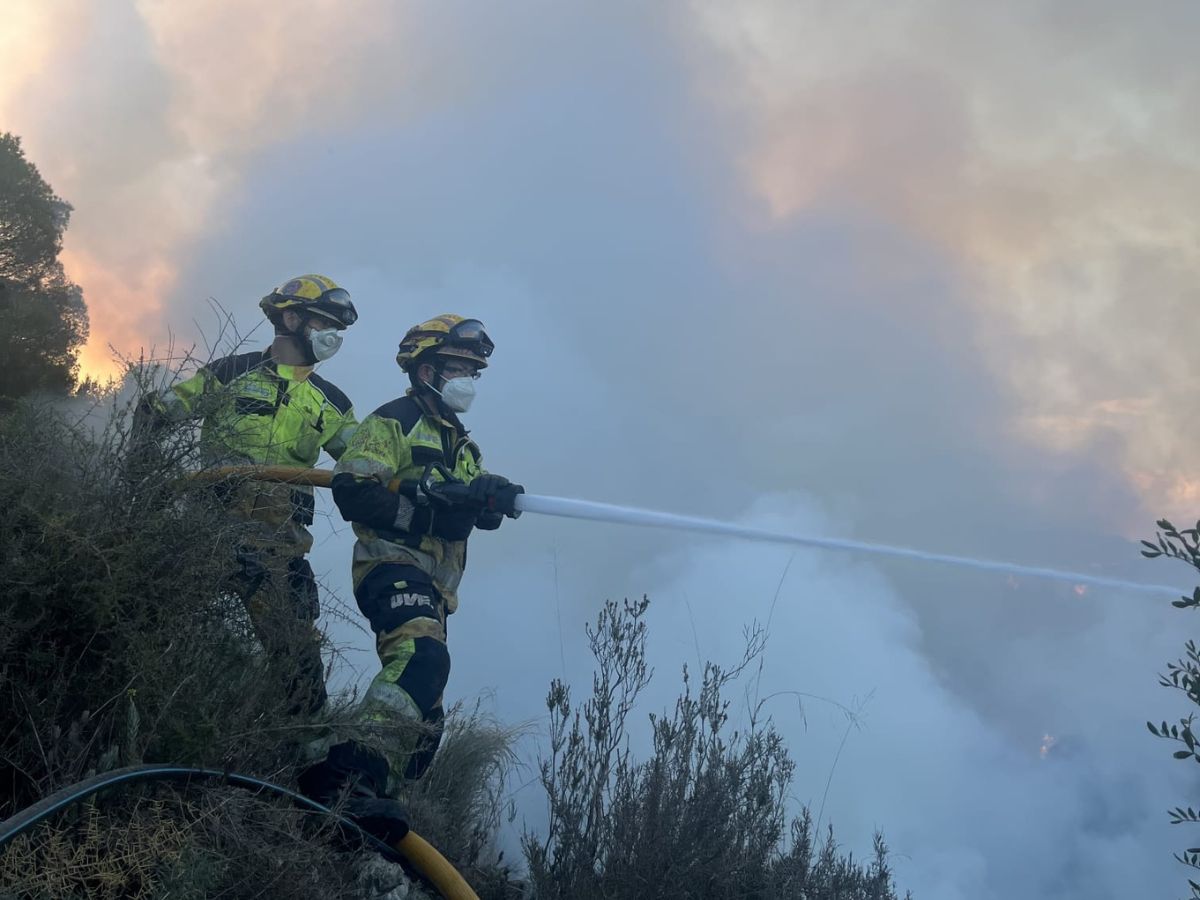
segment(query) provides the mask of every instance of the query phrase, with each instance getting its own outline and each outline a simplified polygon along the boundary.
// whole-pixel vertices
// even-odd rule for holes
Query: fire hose
[[[524,493],[523,489],[511,499],[513,518],[524,512],[569,518],[707,533],[756,541],[804,546],[824,550],[859,553],[969,568],[979,571],[1017,575],[1068,583],[1074,586],[1092,586],[1159,595],[1181,595],[1181,588],[1172,585],[1150,584],[1105,576],[1023,564],[926,551],[911,548],[846,539],[786,533],[722,522],[717,520],[569,498]],[[240,478],[330,488],[334,473],[328,470],[282,466],[228,466],[195,473],[191,480],[211,482]],[[429,484],[432,468],[448,475],[443,467],[427,467],[419,483]],[[402,490],[401,482],[395,479],[388,486],[392,491]]]

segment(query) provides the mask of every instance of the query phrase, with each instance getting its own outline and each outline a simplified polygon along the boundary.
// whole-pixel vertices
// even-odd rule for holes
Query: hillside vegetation
[[[0,133],[0,342],[6,369],[0,390],[0,820],[94,774],[147,763],[171,763],[240,773],[294,789],[298,771],[321,754],[333,733],[350,736],[354,695],[338,696],[317,715],[292,714],[288,688],[301,673],[289,655],[264,652],[234,578],[245,525],[221,503],[229,484],[201,483],[195,420],[148,428],[134,414],[145,394],[176,374],[153,365],[128,366],[125,392],[78,383],[78,352],[89,330],[82,290],[67,278],[60,257],[72,207],[46,184],[15,135]],[[402,794],[415,830],[441,850],[485,898],[803,897],[809,900],[889,900],[895,896],[882,837],[863,865],[838,853],[831,831],[820,841],[806,810],[789,820],[786,798],[794,763],[768,719],[744,734],[729,734],[723,690],[757,651],[732,672],[708,666],[697,694],[686,680],[678,705],[655,720],[653,746],[630,748],[625,727],[647,678],[643,604],[605,605],[590,635],[597,671],[592,696],[576,709],[567,686],[555,682],[549,694],[549,747],[535,752],[549,810],[549,832],[523,834],[524,860],[505,861],[494,847],[509,804],[505,781],[516,761],[514,732],[475,710],[451,709],[446,737],[430,770]],[[302,812],[283,798],[207,783],[124,786],[75,805],[8,844],[0,854],[0,897],[60,900],[79,898],[290,898],[402,898],[422,895],[398,867],[354,847],[327,817]],[[370,739],[405,739],[403,722],[383,722]],[[324,609],[359,622],[358,614],[325,590]],[[336,648],[325,646],[325,659],[336,666]]]
[[[341,695],[316,719],[286,714],[286,673],[263,652],[231,579],[241,524],[226,513],[215,490],[188,477],[197,462],[192,422],[133,440],[130,411],[137,401],[109,395],[54,403],[19,402],[0,417],[0,564],[5,572],[0,603],[0,818],[88,775],[142,762],[170,762],[227,769],[290,786],[332,724],[344,727],[355,698]],[[872,859],[860,863],[839,853],[831,835],[817,837],[807,810],[789,819],[786,793],[794,764],[768,719],[743,734],[729,734],[723,690],[747,663],[730,672],[710,665],[696,687],[688,681],[674,710],[658,711],[651,748],[630,747],[624,729],[646,680],[644,603],[605,605],[590,633],[597,671],[592,694],[577,708],[563,683],[549,687],[549,743],[535,750],[550,812],[549,833],[524,835],[525,860],[502,860],[494,848],[505,808],[505,777],[514,763],[513,733],[478,713],[458,709],[434,766],[406,795],[415,828],[463,871],[483,897],[788,897],[886,900],[896,896],[882,838]],[[25,897],[218,897],[304,898],[406,896],[393,889],[400,876],[339,845],[332,828],[280,800],[212,786],[121,788],[71,810],[10,845],[0,860],[0,894]]]

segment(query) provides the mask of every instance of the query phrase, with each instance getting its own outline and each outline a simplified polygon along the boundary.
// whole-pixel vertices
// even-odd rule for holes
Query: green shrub
[[[113,414],[97,435],[82,417],[73,421],[56,407],[21,405],[0,419],[0,561],[5,573],[0,596],[0,815],[92,772],[143,761],[174,761],[272,772],[288,762],[280,736],[296,723],[283,714],[283,682],[262,675],[266,663],[238,596],[228,587],[240,525],[229,519],[209,491],[186,481],[181,452],[143,454],[136,478],[127,467],[127,417]]]
[[[523,838],[533,893],[539,900],[621,898],[801,898],[812,900],[892,900],[896,897],[883,839],[876,835],[874,860],[866,866],[838,855],[831,831],[818,850],[807,808],[787,827],[786,798],[794,767],[782,739],[771,723],[752,716],[746,732],[730,731],[724,691],[762,650],[762,632],[751,632],[743,660],[729,671],[707,663],[697,691],[684,668],[682,693],[670,715],[652,716],[652,744],[649,758],[637,762],[629,746],[626,725],[638,696],[652,678],[645,657],[646,626],[642,618],[649,601],[638,603],[607,603],[587,635],[597,664],[591,697],[578,709],[572,709],[569,689],[560,681],[553,682],[547,700],[551,720],[550,755],[540,763],[541,780],[549,799],[549,829],[544,837],[528,833]]]
[[[1200,521],[1194,529],[1178,530],[1169,520],[1159,520],[1155,541],[1144,541],[1142,555],[1149,558],[1164,556],[1180,560],[1200,571]],[[1200,706],[1200,649],[1192,639],[1185,644],[1185,656],[1168,665],[1166,674],[1160,676],[1160,685],[1183,693],[1192,706]],[[1164,721],[1159,724],[1147,722],[1150,733],[1176,743],[1180,746],[1174,753],[1175,759],[1200,763],[1200,748],[1193,730],[1194,711],[1173,726]],[[1200,824],[1200,813],[1191,807],[1182,805],[1169,812],[1171,824]],[[1175,855],[1176,860],[1194,869],[1200,870],[1200,847],[1193,846]],[[1200,610],[1200,587],[1192,594],[1171,602],[1173,606],[1182,610]],[[1200,882],[1188,879],[1192,898],[1200,898]]]

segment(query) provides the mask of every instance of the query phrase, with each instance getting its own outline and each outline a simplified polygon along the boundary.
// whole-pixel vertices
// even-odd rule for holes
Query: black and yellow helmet
[[[293,278],[274,290],[260,301],[260,306],[268,317],[273,319],[285,311],[292,310],[303,315],[318,315],[336,322],[339,330],[347,328],[357,320],[357,313],[348,292],[327,277],[315,274],[308,274]]]
[[[453,314],[443,314],[409,329],[400,344],[396,359],[402,370],[408,373],[425,354],[464,358],[476,363],[481,369],[487,366],[487,359],[495,348],[479,320],[466,318]]]

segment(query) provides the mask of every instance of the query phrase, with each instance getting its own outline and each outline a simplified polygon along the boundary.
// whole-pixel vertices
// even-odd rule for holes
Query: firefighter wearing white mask
[[[300,777],[302,791],[321,802],[331,802],[347,784],[356,783],[358,794],[348,813],[371,822],[380,815],[378,803],[398,781],[420,777],[431,761],[442,736],[443,697],[451,663],[446,642],[446,618],[456,610],[468,539],[474,529],[495,530],[505,517],[516,518],[515,499],[523,488],[483,469],[481,451],[457,417],[471,406],[475,382],[495,347],[479,321],[447,313],[409,329],[395,358],[411,383],[405,395],[380,407],[362,422],[337,465],[331,487],[336,504],[357,535],[351,570],[356,601],[375,633],[381,669],[366,692],[358,714],[361,726],[384,726],[400,717],[417,726],[411,739],[388,738],[379,743],[350,739],[331,747],[327,758]]]
[[[355,323],[358,315],[347,291],[322,274],[305,274],[290,279],[260,300],[260,308],[274,327],[274,339],[268,348],[212,360],[192,376],[161,393],[146,395],[138,409],[137,426],[153,428],[165,420],[200,419],[202,458],[207,465],[315,466],[323,449],[335,459],[342,455],[357,424],[350,398],[314,370],[318,363],[331,357],[342,343],[342,332]],[[314,499],[310,486],[248,482],[222,484],[218,490],[232,513],[249,524],[238,550],[239,568],[233,581],[250,611],[251,620],[271,659],[277,662],[289,683],[291,711],[316,712],[327,699],[319,635],[314,627],[319,611],[317,584],[306,555],[314,540],[307,527],[313,523]]]

